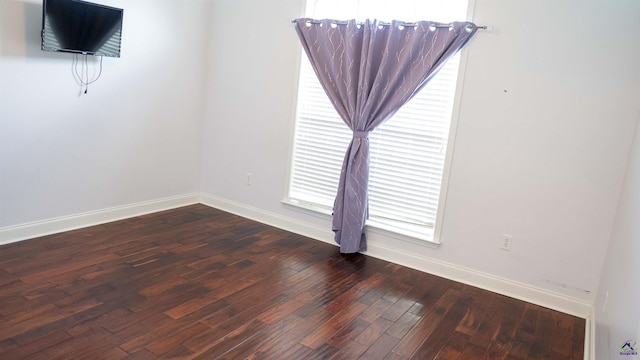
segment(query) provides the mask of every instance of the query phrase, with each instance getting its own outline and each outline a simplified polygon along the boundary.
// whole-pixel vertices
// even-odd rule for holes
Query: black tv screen
[[[120,57],[121,39],[123,16],[123,9],[77,0],[44,0],[43,7],[42,30],[42,50],[49,51],[66,52],[99,56]]]

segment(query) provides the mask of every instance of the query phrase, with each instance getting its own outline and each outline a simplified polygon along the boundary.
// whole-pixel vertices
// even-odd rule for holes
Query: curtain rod
[[[469,24],[464,27],[470,28],[474,28],[480,30],[487,30],[488,26],[482,25],[483,26],[473,24]],[[408,22],[406,23],[402,23],[402,26],[407,27],[416,27],[418,23]],[[429,25],[437,28],[448,28],[451,26],[447,24],[441,24],[437,25],[433,24]],[[334,23],[337,25],[347,25],[349,21],[335,21]],[[320,24],[322,21],[309,21],[308,19],[307,23],[312,24]],[[392,23],[381,22],[380,25],[385,26],[390,26]],[[294,24],[297,23],[298,19],[295,19],[290,22]],[[362,22],[358,22],[357,24],[362,24]]]

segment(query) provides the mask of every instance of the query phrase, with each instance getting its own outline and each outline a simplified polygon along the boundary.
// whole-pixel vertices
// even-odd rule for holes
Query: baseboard
[[[200,201],[202,204],[253,220],[262,223],[317,240],[336,245],[333,239],[333,232],[329,229],[319,227],[306,223],[302,223],[296,220],[257,208],[211,195],[205,194],[201,194]]]
[[[588,303],[559,294],[518,282],[466,268],[449,263],[403,251],[369,241],[367,255],[375,257],[462,283],[470,285],[545,307],[585,319],[589,316],[592,306]]]
[[[0,228],[0,245],[2,245],[38,237],[119,220],[146,214],[198,203],[200,196],[196,193],[131,204],[104,209],[67,216],[2,228]]]
[[[596,360],[596,321],[595,308],[592,306],[589,317],[587,317],[585,325],[584,358],[586,360]]]
[[[583,301],[514,281],[469,269],[388,246],[369,239],[367,255],[466,284],[515,298],[585,319],[589,318],[592,313],[592,305]],[[325,229],[293,219],[214,196],[203,194],[201,198],[201,203],[213,207],[260,222],[334,245],[333,234],[330,229]]]

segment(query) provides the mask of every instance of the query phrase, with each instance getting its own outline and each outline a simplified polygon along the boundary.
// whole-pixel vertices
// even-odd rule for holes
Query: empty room
[[[637,29],[640,2],[632,0],[368,0],[0,0],[0,359],[635,359],[640,341],[640,169],[640,33]]]

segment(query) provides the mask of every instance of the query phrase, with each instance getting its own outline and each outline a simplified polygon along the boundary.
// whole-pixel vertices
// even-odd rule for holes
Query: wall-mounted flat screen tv
[[[48,51],[65,52],[99,56],[120,57],[123,16],[123,9],[77,0],[44,0],[43,6],[42,29],[42,50]]]

